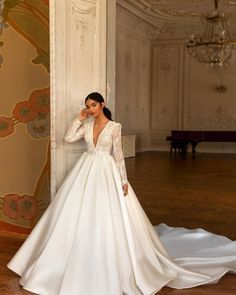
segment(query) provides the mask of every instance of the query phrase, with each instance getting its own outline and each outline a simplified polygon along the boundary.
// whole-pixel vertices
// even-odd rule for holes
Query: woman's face
[[[88,114],[94,117],[96,117],[100,115],[103,111],[104,103],[100,103],[95,101],[96,100],[88,99],[85,104],[86,106],[86,108],[88,112]]]

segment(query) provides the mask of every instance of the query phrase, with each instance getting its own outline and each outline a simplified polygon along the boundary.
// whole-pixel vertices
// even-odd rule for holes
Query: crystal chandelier
[[[220,12],[218,9],[219,0],[214,0],[215,9],[213,13],[203,15],[201,19],[205,27],[203,34],[200,37],[199,35],[195,36],[192,35],[188,41],[186,46],[189,54],[195,57],[199,62],[204,63],[208,65],[213,68],[221,68],[229,64],[232,59],[233,51],[236,41],[232,39],[231,34],[229,28],[229,23],[231,16],[229,13]]]

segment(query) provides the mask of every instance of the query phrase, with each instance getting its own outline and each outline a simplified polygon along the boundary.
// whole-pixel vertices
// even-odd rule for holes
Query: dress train
[[[49,206],[27,239],[9,263],[8,267],[21,276],[20,283],[26,290],[42,295],[153,295],[164,286],[181,289],[216,282],[228,271],[236,272],[236,244],[225,237],[215,235],[202,230],[189,231],[182,228],[171,228],[163,224],[153,227],[140,204],[130,184],[128,196],[124,196],[121,184],[128,183],[121,144],[121,124],[110,121],[100,134],[96,146],[93,142],[93,122],[82,124],[77,118],[68,131],[65,138],[69,143],[84,138],[87,144],[88,149],[77,162],[68,175]]]

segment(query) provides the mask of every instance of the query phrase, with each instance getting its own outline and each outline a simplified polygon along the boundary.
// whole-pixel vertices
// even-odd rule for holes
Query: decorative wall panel
[[[152,119],[151,132],[151,145],[157,149],[162,149],[163,144],[165,144],[165,139],[171,129],[177,129],[179,126],[178,121],[179,117],[179,113],[178,111],[181,98],[179,94],[179,75],[181,56],[181,48],[178,44],[166,43],[153,46],[153,50],[152,61],[153,65],[152,86],[152,92],[151,115]]]
[[[65,1],[63,0],[51,1],[51,55],[52,73],[51,77],[52,85],[52,153],[52,194],[53,196],[69,170],[84,150],[85,146],[83,141],[72,144],[65,143],[63,139],[66,131],[73,120],[76,114],[84,105],[84,100],[88,93],[98,91],[107,98],[107,27],[107,0],[71,0]],[[112,9],[114,2],[109,0],[109,9]]]
[[[117,7],[117,12],[116,63],[116,117],[117,121],[121,122],[123,126],[123,132],[127,134],[137,134],[136,142],[137,150],[142,150],[149,145],[149,140],[148,136],[149,132],[150,119],[149,115],[150,111],[151,75],[151,42],[149,38],[150,27],[144,22],[140,22],[138,18],[132,16],[129,12],[125,12],[123,8]]]

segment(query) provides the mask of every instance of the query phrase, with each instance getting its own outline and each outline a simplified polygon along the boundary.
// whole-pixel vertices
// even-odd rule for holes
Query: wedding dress
[[[49,206],[27,239],[9,263],[8,267],[21,276],[20,283],[25,289],[40,295],[153,295],[165,285],[174,288],[187,288],[209,283],[216,283],[222,275],[229,271],[236,272],[236,243],[222,236],[218,236],[200,229],[191,231],[183,228],[171,228],[164,224],[153,227],[141,206],[130,184],[128,195],[124,196],[122,184],[127,183],[126,169],[121,144],[121,125],[113,121],[109,121],[100,134],[95,146],[93,139],[93,121],[82,123],[76,118],[64,138],[68,143],[84,138],[87,144],[87,150],[77,162],[66,178]]]

